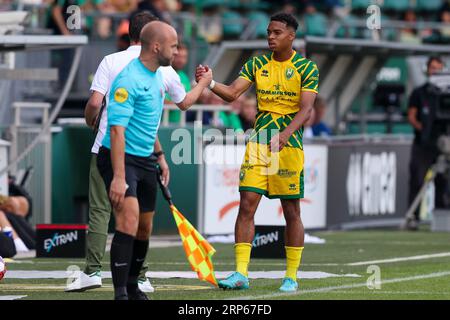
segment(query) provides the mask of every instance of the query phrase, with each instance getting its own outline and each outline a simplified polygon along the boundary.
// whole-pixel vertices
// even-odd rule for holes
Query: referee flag
[[[193,271],[197,272],[199,279],[206,281],[216,286],[218,285],[214,274],[214,270],[212,262],[212,257],[216,251],[204,238],[179,211],[173,204],[170,207],[177,225],[186,255]]]
[[[175,206],[172,201],[170,192],[167,187],[163,185],[159,173],[158,176],[158,181],[163,193],[164,198],[168,201],[178,229],[187,258],[193,271],[197,272],[198,278],[201,280],[206,281],[217,287],[218,285],[214,272],[212,261],[212,257],[216,251],[180,212]]]

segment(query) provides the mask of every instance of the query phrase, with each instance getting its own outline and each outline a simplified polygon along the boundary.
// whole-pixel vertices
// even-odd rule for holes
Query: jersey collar
[[[127,51],[139,51],[141,50],[141,46],[139,45],[131,45],[133,46],[129,46],[127,49]]]
[[[278,63],[285,63],[291,61],[292,61],[292,60],[296,54],[297,53],[296,50],[293,50],[293,53],[290,58],[286,60],[281,62],[282,61],[278,61],[273,58],[273,54],[274,54],[272,51],[271,55],[271,61]]]

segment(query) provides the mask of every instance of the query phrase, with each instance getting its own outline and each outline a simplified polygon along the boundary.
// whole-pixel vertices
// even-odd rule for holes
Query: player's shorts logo
[[[115,91],[114,96],[114,100],[119,103],[122,103],[126,101],[128,97],[128,93],[126,89],[124,88],[119,88]]]
[[[294,69],[290,68],[287,68],[285,74],[287,80],[289,80],[293,77],[294,73]]]
[[[239,177],[240,181],[243,181],[245,177],[245,169],[241,169],[240,172]]]

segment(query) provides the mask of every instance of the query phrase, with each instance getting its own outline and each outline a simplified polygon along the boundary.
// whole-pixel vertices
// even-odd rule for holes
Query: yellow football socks
[[[288,277],[293,279],[294,280],[298,279],[297,278],[297,272],[301,262],[301,258],[302,252],[304,247],[293,247],[285,246],[286,254],[287,266],[286,273],[285,277]]]
[[[248,276],[248,267],[250,260],[251,251],[252,245],[249,243],[237,243],[236,242],[235,247],[236,270],[236,271],[246,276]]]

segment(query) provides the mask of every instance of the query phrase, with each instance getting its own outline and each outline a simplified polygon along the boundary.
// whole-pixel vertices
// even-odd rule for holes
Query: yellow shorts
[[[252,191],[266,196],[269,198],[292,199],[299,199],[304,197],[304,179],[303,175],[304,159],[303,149],[290,147],[284,147],[280,152],[272,153],[269,149],[269,145],[253,142],[249,142],[246,147],[245,157],[240,172],[240,178],[239,191]]]

